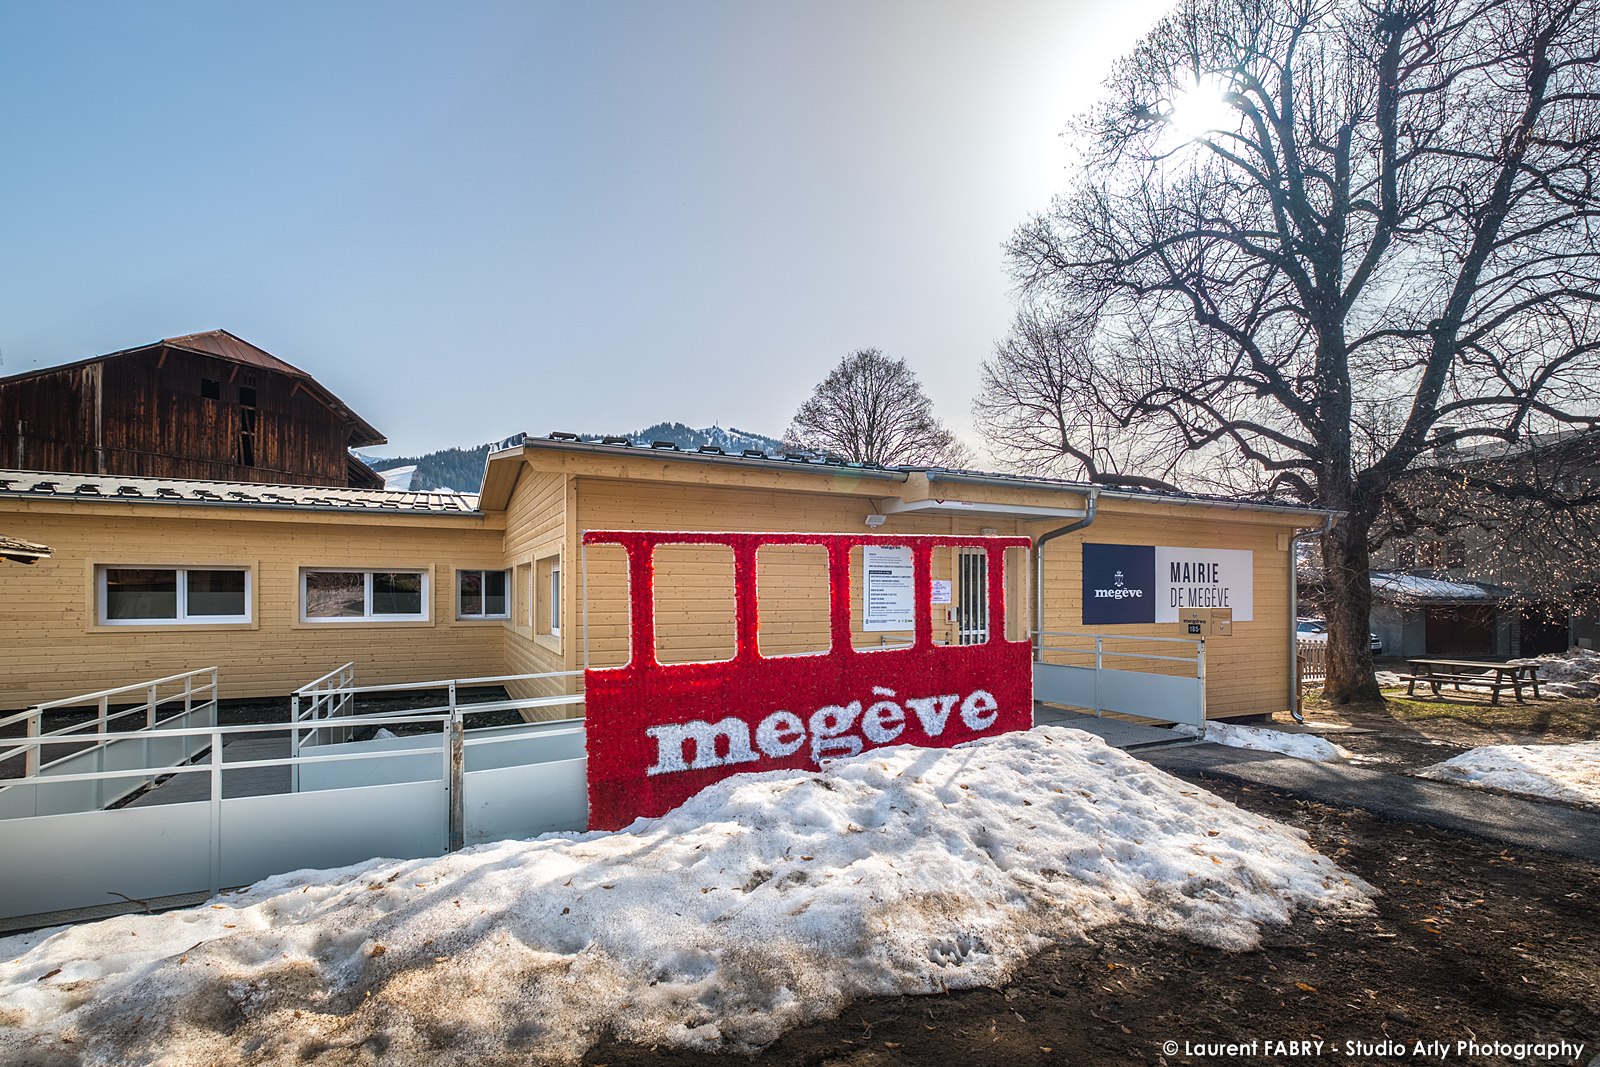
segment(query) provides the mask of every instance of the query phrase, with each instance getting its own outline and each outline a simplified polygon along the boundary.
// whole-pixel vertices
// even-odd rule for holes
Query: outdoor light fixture
[[[865,518],[865,525],[870,528],[876,528],[882,526],[887,521],[887,516],[883,514],[874,513],[868,514]]]

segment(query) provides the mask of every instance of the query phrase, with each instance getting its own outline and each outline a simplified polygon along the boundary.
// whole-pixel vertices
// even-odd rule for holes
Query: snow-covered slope
[[[481,485],[485,461],[494,445],[487,444],[468,448],[449,448],[417,456],[380,457],[357,452],[357,458],[385,477],[387,489],[477,493]],[[782,454],[784,447],[781,440],[756,433],[714,425],[696,430],[681,423],[662,422],[621,436],[635,444],[647,446],[657,441],[669,441],[688,451],[709,444],[733,454],[755,449],[771,455]],[[586,434],[579,439],[588,442],[602,441],[604,435]]]
[[[198,909],[130,917],[0,941],[0,1060],[4,1061],[300,1064],[336,1047],[389,1064],[573,1062],[607,1030],[634,1042],[753,1049],[801,1021],[835,1013],[855,996],[929,992],[1003,982],[1043,941],[1128,922],[1171,930],[1207,945],[1236,950],[1257,943],[1261,925],[1287,922],[1299,909],[1365,909],[1370,888],[1309,848],[1303,836],[1174,779],[1080,731],[1040,728],[950,750],[882,749],[807,775],[778,772],[737,776],[709,788],[671,814],[613,834],[561,835],[473,848],[441,859],[392,862],[280,877]]]
[[[384,489],[392,491],[409,491],[415,474],[417,470],[417,465],[413,464],[404,466],[391,468],[379,472],[384,482]]]
[[[634,443],[647,446],[658,441],[670,442],[683,449],[693,449],[703,446],[715,446],[735,455],[749,449],[776,455],[785,451],[781,440],[757,433],[717,425],[696,429],[681,423],[657,423],[637,431],[619,435]],[[581,439],[590,442],[603,440],[602,435],[582,435]]]

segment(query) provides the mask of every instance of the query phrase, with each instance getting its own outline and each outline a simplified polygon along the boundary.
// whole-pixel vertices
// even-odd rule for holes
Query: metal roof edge
[[[786,459],[769,457],[758,459],[736,455],[652,447],[536,437],[529,435],[518,448],[578,452],[595,455],[648,457],[695,461],[751,469],[795,471],[800,470],[815,474],[848,475],[903,483],[908,480],[909,472],[903,469],[872,467],[805,459]],[[491,458],[502,453],[490,452]]]
[[[446,517],[485,517],[478,494],[446,493],[394,493],[396,497],[438,499],[458,505],[444,508],[420,507],[395,501],[392,508],[372,499],[387,490],[366,490],[329,486],[303,486],[280,483],[247,483],[194,479],[181,479],[72,473],[0,470],[0,484],[47,481],[65,485],[104,484],[120,488],[145,483],[157,489],[224,487],[230,492],[281,496],[278,490],[308,491],[337,502],[340,494],[353,494],[344,502],[318,503],[260,499],[245,500],[176,495],[135,494],[36,489],[32,487],[0,488],[0,501],[13,499],[184,506],[241,510],[336,513],[350,515],[373,514]],[[369,502],[358,502],[356,495]]]
[[[1025,476],[947,471],[935,468],[922,470],[929,480],[1003,487],[1021,487],[1086,495],[1094,491],[1099,497],[1148,503],[1211,507],[1232,510],[1248,510],[1310,516],[1345,515],[1343,511],[1310,505],[1278,504],[1241,499],[1214,498],[1190,494],[1154,492],[1110,488],[1087,483],[1031,478]]]

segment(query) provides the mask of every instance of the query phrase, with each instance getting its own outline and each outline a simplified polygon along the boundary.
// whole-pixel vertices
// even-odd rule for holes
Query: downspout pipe
[[[1096,518],[1099,488],[1090,488],[1087,493],[1087,500],[1083,517],[1065,525],[1042,534],[1034,542],[1034,562],[1036,577],[1036,590],[1034,610],[1035,659],[1042,657],[1042,636],[1044,625],[1044,571],[1042,551],[1045,544],[1059,537],[1085,528],[1093,524]]]
[[[1322,527],[1302,530],[1291,536],[1289,548],[1289,617],[1290,627],[1288,660],[1289,666],[1289,709],[1291,716],[1297,724],[1304,724],[1298,672],[1298,544],[1304,539],[1323,537],[1331,530],[1340,516],[1331,512],[1325,516]]]

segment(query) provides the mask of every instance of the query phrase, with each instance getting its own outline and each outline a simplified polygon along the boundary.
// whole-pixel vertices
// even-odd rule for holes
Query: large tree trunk
[[[1382,700],[1381,693],[1375,679],[1370,643],[1370,620],[1371,598],[1368,539],[1372,519],[1350,515],[1321,538],[1325,587],[1325,611],[1328,624],[1327,669],[1324,694],[1331,703],[1340,704]]]

